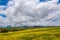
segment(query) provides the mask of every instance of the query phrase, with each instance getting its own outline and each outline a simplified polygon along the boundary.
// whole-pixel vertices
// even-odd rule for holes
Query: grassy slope
[[[12,32],[4,33],[0,33],[0,40],[60,40],[60,27],[52,27],[50,28],[34,28],[21,31]]]

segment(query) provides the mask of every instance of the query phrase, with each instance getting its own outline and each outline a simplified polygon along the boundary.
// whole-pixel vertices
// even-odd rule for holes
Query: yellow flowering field
[[[60,40],[60,27],[47,27],[45,28],[33,28],[20,31],[8,32],[4,33],[0,33],[0,40]]]

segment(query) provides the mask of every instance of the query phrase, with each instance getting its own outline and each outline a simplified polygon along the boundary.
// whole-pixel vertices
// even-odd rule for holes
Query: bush
[[[0,32],[4,33],[9,31],[5,29],[4,29],[0,31]]]

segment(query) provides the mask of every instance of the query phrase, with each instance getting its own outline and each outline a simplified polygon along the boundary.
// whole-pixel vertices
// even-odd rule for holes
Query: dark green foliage
[[[0,30],[0,32],[5,33],[9,31],[6,29],[2,29],[4,30]]]
[[[10,31],[13,32],[13,31],[23,31],[23,30],[32,29],[32,28],[52,28],[52,26],[50,26],[49,27],[47,26],[45,27],[45,26],[32,26],[31,28],[30,26],[23,26],[23,27],[11,27],[11,26],[9,26],[5,28],[0,28],[0,33],[10,32]],[[53,26],[54,28],[56,28],[56,29],[59,28],[60,26]],[[41,31],[46,31],[47,29],[46,30],[41,30]],[[53,29],[48,29],[48,30],[53,30]],[[56,28],[56,27],[58,27]],[[59,31],[60,32],[60,30]],[[57,31],[57,30],[56,30]],[[52,32],[52,31],[51,32]]]
[[[10,27],[12,28],[0,28],[0,33],[4,33],[8,32],[12,31],[10,32],[19,31],[26,30],[26,28],[14,27]]]

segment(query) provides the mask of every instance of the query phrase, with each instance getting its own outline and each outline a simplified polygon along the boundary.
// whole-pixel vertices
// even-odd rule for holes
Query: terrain
[[[60,40],[60,27],[46,27],[40,28],[36,27],[38,28],[29,28],[22,30],[13,31],[3,32],[0,33],[0,40]]]

